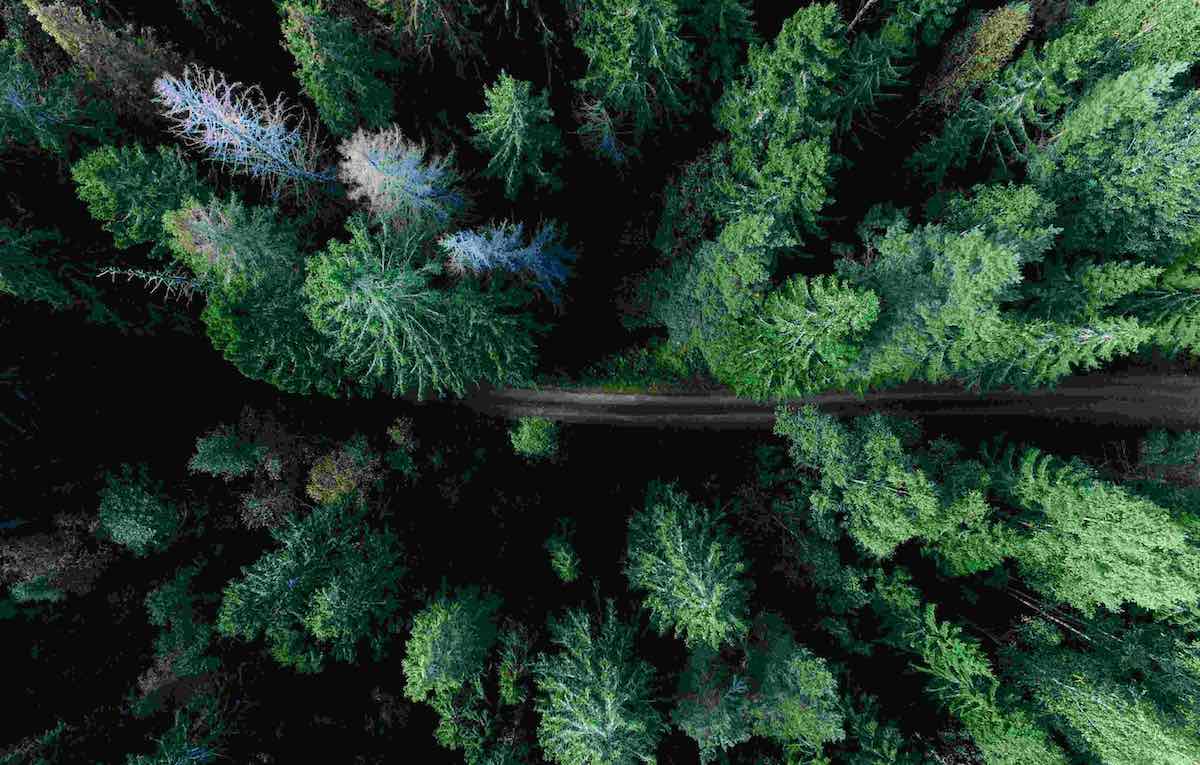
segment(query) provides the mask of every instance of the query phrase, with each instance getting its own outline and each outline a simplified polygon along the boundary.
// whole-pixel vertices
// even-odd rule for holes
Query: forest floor
[[[909,384],[860,396],[853,393],[826,393],[785,402],[792,405],[812,404],[833,414],[851,416],[877,411],[898,416],[1022,416],[1101,424],[1191,428],[1200,427],[1200,375],[1144,373],[1086,374],[1065,379],[1054,388],[1030,391],[1001,390],[979,393],[948,385]],[[759,402],[738,398],[728,393],[694,393],[624,394],[585,389],[547,389],[487,389],[465,399],[465,404],[478,412],[504,417],[538,416],[565,422],[650,427],[766,429],[773,427],[777,402]]]

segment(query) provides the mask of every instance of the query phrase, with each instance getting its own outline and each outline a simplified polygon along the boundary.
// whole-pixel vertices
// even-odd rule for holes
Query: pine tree
[[[163,484],[150,478],[145,465],[132,466],[125,464],[118,473],[108,473],[105,478],[105,487],[100,494],[99,516],[101,533],[104,537],[128,548],[137,556],[142,557],[152,552],[162,552],[178,536],[184,513],[165,495]]]
[[[340,145],[339,150],[343,160],[339,167],[339,178],[348,186],[350,199],[361,200],[376,219],[391,225],[429,225],[443,228],[465,209],[467,200],[457,189],[459,178],[451,157],[427,156],[425,147],[407,140],[397,126],[373,134],[360,130]]]
[[[758,399],[796,397],[841,386],[848,380],[847,370],[858,355],[858,343],[878,317],[879,301],[872,292],[846,286],[832,276],[810,278],[794,277],[767,296],[762,311],[753,315],[722,342],[728,352],[715,355],[714,375],[733,388],[737,394]]]
[[[214,196],[202,204],[194,198],[189,199],[178,209],[163,216],[163,224],[169,236],[168,245],[173,255],[204,283],[212,285],[231,294],[243,293],[251,283],[268,278],[273,274],[292,270],[299,265],[299,248],[295,226],[278,221],[278,210],[262,207],[248,207],[235,195],[224,201]]]
[[[252,641],[265,633],[274,659],[301,672],[319,672],[328,657],[348,663],[355,659],[358,645],[365,641],[378,661],[387,643],[387,623],[398,606],[394,593],[404,572],[402,551],[393,533],[368,530],[364,525],[365,508],[358,500],[339,505],[317,508],[300,518],[290,516],[285,526],[270,531],[280,547],[265,554],[225,588],[217,624],[219,633]]]
[[[1011,446],[1002,453],[989,454],[986,459],[998,494],[1022,513],[1017,519],[1027,530],[1013,552],[1019,567],[1029,583],[1047,596],[1090,614],[1099,606],[1114,612],[1130,601],[1148,609],[1169,609],[1195,602],[1200,592],[1200,553],[1184,529],[1160,506],[1134,495],[1119,486],[1097,478],[1094,472],[1078,461],[1066,462],[1029,447],[1020,451]]]
[[[71,305],[75,299],[59,275],[61,267],[55,268],[46,250],[52,250],[63,239],[57,231],[37,229],[23,231],[0,223],[0,294],[7,294],[19,300],[46,302],[53,310],[61,310]]]
[[[652,761],[665,725],[652,703],[653,667],[634,655],[634,630],[618,621],[614,604],[610,600],[598,625],[583,610],[572,610],[551,625],[552,640],[560,649],[557,653],[540,656],[533,670],[537,689],[536,708],[539,714],[538,740],[547,759],[559,765],[584,765],[598,761],[618,765]]]
[[[398,69],[398,61],[380,51],[356,32],[350,20],[330,13],[320,0],[290,0],[282,5],[284,45],[296,60],[296,74],[306,95],[312,99],[322,120],[335,136],[348,136],[356,127],[381,128],[391,121],[394,109],[391,89],[378,75]]]
[[[645,591],[643,603],[649,612],[652,625],[663,635],[670,629],[690,647],[699,644],[715,649],[726,643],[736,643],[747,631],[747,596],[751,585],[741,576],[747,568],[739,541],[727,530],[720,515],[690,501],[687,496],[674,486],[654,483],[647,490],[645,510],[630,518],[626,573],[631,589]]]
[[[57,75],[44,84],[28,60],[20,40],[5,38],[0,44],[0,147],[34,144],[49,152],[65,154],[73,135],[98,139],[110,126],[111,118],[100,101],[82,98],[82,85],[73,73]]]
[[[556,174],[564,151],[562,134],[553,123],[553,114],[545,89],[534,95],[530,82],[515,79],[502,71],[495,84],[483,90],[487,108],[484,112],[468,114],[468,119],[474,131],[471,142],[491,156],[485,175],[504,181],[506,197],[514,201],[528,177],[536,185],[556,192],[563,184]]]
[[[582,7],[574,43],[588,59],[588,67],[583,77],[575,83],[577,89],[597,102],[618,120],[628,119],[632,125],[634,144],[664,114],[689,111],[681,89],[690,77],[688,57],[690,46],[680,35],[679,14],[672,0],[598,0]]]
[[[107,146],[91,151],[71,167],[78,195],[87,205],[92,217],[100,221],[105,229],[112,232],[115,246],[125,248],[145,243],[154,243],[153,254],[166,254],[162,244],[167,240],[163,227],[163,215],[180,208],[189,197],[201,198],[208,196],[194,166],[184,158],[178,150],[167,146],[160,146],[153,152],[147,152],[140,144],[119,147]]]
[[[833,4],[819,4],[803,8],[785,22],[775,41],[768,46],[752,47],[740,77],[727,88],[715,111],[719,128],[728,133],[734,182],[725,194],[741,212],[767,214],[776,219],[788,234],[818,233],[817,213],[827,204],[833,161],[829,145],[833,129],[827,117],[844,50],[844,27]]]
[[[487,656],[498,636],[494,620],[501,603],[499,597],[482,595],[477,588],[467,588],[455,594],[442,593],[414,617],[412,630],[406,645],[403,666],[406,681],[405,695],[414,702],[428,701],[430,696],[449,698],[485,671]]]
[[[1054,136],[1030,160],[1030,176],[1046,196],[1058,202],[1064,231],[1062,245],[1066,252],[1094,252],[1108,256],[1130,255],[1168,265],[1195,239],[1200,217],[1200,95],[1177,90],[1173,83],[1190,67],[1186,61],[1138,67],[1095,84],[1056,127]]]
[[[324,183],[333,179],[334,171],[318,168],[320,149],[303,113],[288,105],[281,96],[270,102],[258,86],[245,87],[238,83],[229,83],[220,72],[191,65],[178,77],[166,73],[154,82],[155,98],[165,116],[172,124],[173,132],[189,145],[207,154],[209,160],[225,166],[230,170],[259,179],[275,191],[286,186],[298,188],[305,183]]]

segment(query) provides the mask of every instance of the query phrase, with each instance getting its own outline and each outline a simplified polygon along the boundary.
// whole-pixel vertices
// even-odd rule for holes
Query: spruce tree
[[[485,174],[504,182],[506,197],[514,201],[528,178],[536,186],[555,191],[563,186],[557,175],[558,164],[564,152],[562,134],[553,123],[553,112],[549,106],[548,95],[544,90],[534,94],[532,83],[516,79],[502,71],[494,85],[484,88],[486,111],[467,115],[474,132],[471,140],[479,149],[488,153],[490,158]]]

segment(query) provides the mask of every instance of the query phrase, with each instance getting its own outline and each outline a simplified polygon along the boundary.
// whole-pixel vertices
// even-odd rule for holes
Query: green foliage
[[[1062,247],[1067,252],[1094,252],[1104,255],[1131,255],[1169,265],[1195,238],[1200,219],[1200,94],[1177,89],[1173,84],[1191,64],[1185,62],[1142,66],[1099,82],[1070,110],[1056,128],[1055,137],[1030,158],[1030,176],[1044,193],[1059,204],[1064,232]]]
[[[101,533],[113,541],[128,548],[137,556],[141,557],[153,552],[162,552],[178,535],[183,518],[182,511],[166,497],[162,482],[151,480],[145,465],[131,466],[125,463],[117,474],[106,474],[105,487],[100,494],[99,516]]]
[[[574,532],[574,527],[570,518],[563,518],[558,521],[556,532],[546,539],[544,546],[550,556],[550,564],[552,569],[561,581],[565,583],[571,583],[578,579],[580,574],[580,560],[571,542]]]
[[[844,739],[843,717],[839,707],[837,682],[823,660],[813,655],[806,647],[796,644],[790,631],[781,624],[768,622],[768,631],[759,661],[763,662],[762,678],[751,713],[754,733],[782,743],[789,754],[816,755],[826,743]]]
[[[19,39],[5,38],[0,44],[0,85],[5,95],[0,101],[0,148],[14,145],[36,145],[46,151],[65,155],[73,133],[88,137],[99,137],[111,121],[111,115],[106,112],[102,102],[90,100],[81,101],[81,83],[73,73],[61,74],[44,83],[26,57],[24,47]]]
[[[532,636],[526,627],[518,623],[507,628],[500,633],[498,655],[498,693],[501,704],[512,706],[524,704],[529,695],[526,686],[531,677],[533,664],[532,647]]]
[[[678,0],[677,4],[685,39],[696,39],[699,43],[692,46],[693,62],[692,69],[711,93],[718,94],[729,83],[733,81],[744,59],[748,47],[759,42],[752,18],[753,11],[744,0]]]
[[[634,629],[619,622],[611,600],[601,621],[595,625],[584,610],[572,610],[551,625],[551,640],[562,650],[553,654],[540,656],[534,668],[537,695],[535,706],[540,716],[537,737],[546,758],[559,765],[584,765],[597,762],[625,765],[637,762],[652,762],[664,726],[660,714],[652,705],[653,667],[633,654]]]
[[[369,530],[364,527],[364,507],[357,500],[340,506],[319,507],[300,518],[291,515],[283,526],[270,531],[280,547],[267,553],[226,587],[216,626],[221,634],[252,640],[265,633],[274,659],[301,672],[319,672],[328,656],[347,663],[355,660],[359,643],[365,640],[376,658],[381,656],[387,643],[390,618],[397,608],[396,591],[404,571],[399,543],[391,532]]]
[[[154,153],[148,153],[139,143],[121,147],[107,146],[91,151],[72,166],[72,176],[76,184],[78,197],[86,203],[93,218],[101,222],[104,229],[112,232],[115,246],[125,248],[145,243],[155,243],[154,253],[161,253],[160,243],[164,241],[163,217],[165,213],[179,209],[189,197],[200,198],[206,195],[195,169],[177,149],[160,145]]]
[[[723,643],[736,643],[747,631],[747,598],[751,584],[741,576],[747,568],[740,543],[725,527],[722,516],[690,501],[684,493],[672,485],[655,483],[648,487],[645,510],[630,518],[626,573],[631,589],[645,591],[644,604],[650,614],[651,623],[662,635],[671,630],[690,647],[699,644],[717,650]]]
[[[494,85],[484,88],[485,112],[468,114],[468,118],[475,133],[471,142],[491,156],[485,174],[505,182],[505,196],[514,201],[528,177],[536,186],[558,191],[563,184],[556,174],[559,161],[564,152],[562,134],[553,123],[553,115],[546,90],[534,95],[531,82],[516,79],[502,71]]]
[[[442,593],[414,617],[412,630],[406,645],[403,666],[406,681],[404,694],[413,701],[427,701],[430,695],[443,699],[451,697],[484,672],[488,653],[497,639],[495,616],[501,604],[499,597],[482,595],[477,588],[467,588],[455,594]]]
[[[46,251],[53,249],[61,240],[61,235],[54,230],[34,229],[23,231],[0,223],[0,294],[8,294],[19,300],[46,302],[52,309],[60,310],[69,306],[74,302],[74,298],[58,276]]]
[[[223,425],[196,440],[196,450],[188,464],[191,471],[222,478],[226,481],[252,474],[266,456],[267,450],[265,446],[245,440],[231,427]]]
[[[223,718],[220,703],[216,697],[206,694],[194,698],[184,709],[175,710],[173,725],[157,740],[154,753],[149,755],[128,755],[125,761],[126,765],[180,765],[184,763],[209,763],[218,756],[218,746],[227,732],[228,724]]]
[[[1148,609],[1170,609],[1196,602],[1200,592],[1200,549],[1164,508],[1134,495],[1117,485],[1097,478],[1093,470],[1078,461],[1065,462],[1030,447],[1020,451],[1010,446],[1004,453],[991,456],[989,466],[999,494],[1022,513],[1020,517],[1030,528],[1013,551],[1022,573],[1032,585],[1053,599],[1069,604],[1088,614],[1095,612],[1097,605],[1116,612],[1128,601]]]
[[[485,292],[463,281],[450,290],[435,290],[430,281],[440,270],[436,263],[421,263],[419,242],[412,232],[370,234],[363,219],[356,217],[349,222],[350,242],[332,240],[325,250],[309,259],[303,293],[308,298],[307,313],[317,331],[326,338],[331,350],[365,386],[378,386],[396,396],[413,389],[422,397],[428,392],[465,394],[467,386],[486,381],[497,385],[518,383],[527,377],[532,360],[532,344],[525,320],[502,312],[507,300],[495,290]]]
[[[9,590],[9,595],[14,603],[48,602],[57,602],[65,599],[66,593],[50,584],[47,577],[43,576],[30,580],[14,583]]]
[[[170,580],[151,591],[146,597],[145,602],[150,623],[163,629],[155,640],[155,652],[158,659],[169,661],[171,670],[177,677],[189,677],[213,671],[219,666],[219,660],[215,657],[205,655],[210,645],[213,631],[211,625],[199,620],[196,610],[197,596],[191,592],[191,582],[198,572],[197,567],[189,567],[181,570]]]
[[[335,136],[345,136],[361,125],[372,128],[382,128],[393,118],[393,96],[390,86],[379,79],[379,73],[392,71],[398,67],[398,61],[378,50],[356,32],[350,20],[331,13],[320,0],[290,0],[282,5],[284,45],[296,60],[296,74],[304,91],[313,101],[322,120]]]
[[[831,127],[826,117],[844,50],[844,28],[834,4],[821,4],[804,7],[788,19],[772,45],[752,47],[739,79],[729,86],[716,109],[718,126],[728,133],[734,184],[725,194],[741,212],[767,214],[790,234],[818,233],[817,212],[827,204],[833,161],[829,147]]]
[[[421,54],[432,60],[434,47],[445,49],[455,61],[461,75],[467,56],[480,55],[478,30],[472,27],[472,22],[483,10],[476,0],[365,0],[366,4],[378,12],[388,15],[393,21],[398,39],[409,51]]]
[[[738,394],[758,399],[795,397],[842,386],[849,380],[847,372],[859,353],[858,344],[879,316],[879,299],[871,292],[844,285],[834,277],[825,276],[816,278],[794,277],[767,296],[762,311],[753,315],[722,341],[725,354],[715,354],[714,374]]]
[[[163,227],[168,235],[167,244],[175,258],[188,267],[202,283],[214,285],[232,296],[244,293],[251,283],[268,279],[275,274],[292,270],[299,260],[296,225],[279,221],[277,209],[256,206],[248,207],[234,194],[226,201],[213,197],[203,204],[190,197],[179,209],[166,213],[162,219]]]
[[[701,644],[691,651],[688,664],[680,678],[677,695],[678,701],[671,714],[671,721],[697,743],[701,762],[706,763],[716,760],[722,752],[750,739],[754,722],[751,715],[754,705],[749,681],[739,669],[722,660],[717,652]]]
[[[575,43],[588,59],[588,67],[583,77],[575,83],[577,89],[599,103],[608,111],[632,122],[635,141],[666,112],[688,112],[688,104],[680,88],[690,77],[689,55],[690,45],[680,35],[680,22],[676,4],[670,0],[597,0],[584,6],[581,12]]]
[[[551,458],[557,454],[559,446],[558,442],[559,434],[558,424],[549,419],[537,417],[521,417],[509,433],[511,443],[515,453],[532,460]]]

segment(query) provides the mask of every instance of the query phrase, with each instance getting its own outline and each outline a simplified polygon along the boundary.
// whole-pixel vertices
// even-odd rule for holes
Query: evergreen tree
[[[614,604],[610,600],[598,625],[583,610],[572,610],[551,625],[551,639],[561,650],[553,654],[540,656],[533,670],[537,689],[536,708],[539,714],[538,740],[547,759],[559,765],[584,765],[595,761],[622,765],[638,762],[652,762],[664,727],[659,712],[652,706],[653,667],[633,654],[634,630],[618,621]]]
[[[61,241],[61,235],[56,231],[40,229],[22,231],[0,223],[0,294],[7,294],[19,300],[46,302],[52,309],[60,310],[69,306],[74,302],[74,298],[58,274],[61,268],[55,268],[46,253]]]
[[[366,0],[367,5],[379,12],[391,16],[398,39],[411,53],[419,53],[431,62],[435,47],[445,49],[455,61],[461,76],[468,56],[482,55],[479,46],[479,32],[471,24],[482,11],[477,0]]]
[[[167,213],[163,218],[163,224],[170,237],[167,243],[173,255],[191,270],[202,283],[211,284],[231,295],[243,293],[252,282],[258,282],[274,274],[294,269],[299,263],[299,249],[295,225],[279,222],[276,209],[260,207],[248,207],[234,195],[225,202],[214,196],[203,204],[191,197],[178,209]]]
[[[207,154],[210,161],[223,165],[233,172],[247,174],[277,191],[281,187],[333,180],[333,171],[317,167],[320,150],[303,114],[287,104],[281,96],[270,102],[258,86],[244,87],[239,83],[228,83],[221,72],[190,65],[179,78],[168,73],[155,80],[155,99],[172,126],[173,132],[189,145]]]
[[[325,251],[309,259],[304,291],[308,299],[308,314],[315,328],[331,342],[333,351],[366,386],[379,385],[395,395],[414,388],[420,396],[429,391],[463,393],[467,386],[485,380],[495,383],[513,382],[525,378],[533,350],[528,334],[520,320],[499,311],[503,304],[495,292],[473,291],[462,282],[449,292],[434,290],[429,281],[440,270],[435,263],[420,263],[419,242],[411,232],[370,234],[361,218],[349,222],[350,242],[331,241]]]
[[[162,483],[151,479],[144,464],[135,467],[125,464],[117,474],[107,473],[105,487],[100,494],[99,516],[101,533],[107,538],[128,548],[139,557],[164,550],[178,535],[183,517],[182,511],[165,495]]]
[[[219,658],[207,655],[212,639],[213,627],[200,619],[197,613],[197,595],[191,591],[191,584],[200,569],[194,566],[179,570],[174,577],[152,590],[144,600],[151,625],[161,628],[155,640],[155,665],[138,680],[143,697],[134,709],[148,711],[158,705],[160,693],[168,683],[213,672],[219,665]]]
[[[313,101],[321,119],[336,136],[348,136],[356,127],[381,128],[391,121],[393,113],[393,96],[390,88],[378,75],[397,69],[398,61],[378,50],[356,32],[350,20],[330,13],[320,0],[290,0],[282,5],[284,45],[296,60],[298,78],[304,91]]]
[[[99,137],[111,122],[102,102],[81,98],[83,88],[77,77],[70,73],[57,75],[44,84],[26,57],[24,47],[19,39],[5,38],[0,44],[0,147],[34,144],[49,152],[65,154],[72,135],[76,133],[88,137]]]
[[[804,7],[788,19],[772,45],[751,47],[748,61],[739,78],[727,88],[715,111],[719,128],[728,133],[733,177],[732,187],[722,192],[740,212],[768,214],[789,234],[818,233],[817,213],[827,204],[833,164],[829,143],[833,131],[827,115],[844,50],[844,29],[834,4],[821,4]]]
[[[723,340],[724,354],[715,354],[714,375],[731,386],[737,394],[759,399],[795,397],[843,386],[849,378],[847,371],[859,353],[859,343],[879,315],[879,299],[871,292],[846,286],[833,277],[794,277],[767,296],[762,310],[751,317]]]
[[[1115,612],[1129,601],[1148,609],[1170,609],[1196,602],[1200,594],[1200,551],[1184,529],[1162,508],[1098,477],[1080,461],[1065,462],[1030,448],[1019,451],[1011,446],[1001,454],[990,454],[988,460],[997,492],[1022,513],[1018,517],[1029,529],[1013,551],[1022,573],[1033,586],[1055,600],[1067,603],[1086,613],[1094,613],[1098,605]]]
[[[588,69],[575,86],[581,93],[593,99],[619,121],[627,119],[631,122],[635,143],[664,113],[689,111],[681,88],[689,78],[689,44],[681,37],[679,16],[675,3],[670,0],[599,0],[582,6],[575,43],[588,59]]]
[[[716,649],[725,643],[736,643],[747,631],[747,598],[749,583],[741,576],[747,569],[740,544],[723,525],[721,515],[693,503],[675,486],[654,483],[647,489],[646,509],[630,518],[626,573],[631,589],[645,591],[644,604],[650,613],[651,623],[662,635],[673,628],[676,637],[681,637],[689,647],[700,644]]]
[[[579,558],[571,542],[574,532],[574,525],[569,518],[561,518],[558,523],[556,532],[546,539],[544,546],[550,556],[550,564],[552,569],[561,581],[568,584],[578,580],[580,573],[580,563]]]
[[[544,90],[535,95],[530,82],[515,79],[502,71],[495,84],[484,89],[486,108],[485,112],[468,114],[468,118],[474,131],[471,142],[491,156],[484,175],[505,181],[505,196],[514,201],[528,177],[536,186],[556,191],[563,186],[557,175],[558,164],[564,152],[562,134],[552,122],[554,116],[548,100],[548,93]]]
[[[406,680],[405,695],[413,701],[427,701],[432,694],[436,708],[485,671],[487,656],[498,636],[494,620],[501,603],[499,597],[482,595],[476,588],[468,588],[456,594],[442,593],[414,617],[412,631],[406,646],[403,667]]]
[[[1094,252],[1108,256],[1131,255],[1169,265],[1194,239],[1200,223],[1200,94],[1177,91],[1173,83],[1191,66],[1188,62],[1140,66],[1113,78],[1100,81],[1065,115],[1051,139],[1030,160],[1030,175],[1044,194],[1058,202],[1064,231],[1062,245],[1067,252]]]
[[[559,429],[557,423],[549,419],[537,417],[524,417],[519,419],[509,434],[514,452],[528,459],[535,460],[555,457],[558,451]]]
[[[702,84],[715,98],[727,84],[733,81],[740,66],[744,63],[746,51],[751,45],[758,44],[759,40],[754,28],[753,9],[743,0],[678,0],[677,4],[684,38],[696,41],[690,46],[693,57],[692,69]]]
[[[122,249],[145,243],[155,243],[153,254],[165,254],[161,245],[166,239],[163,227],[163,215],[180,208],[188,198],[207,196],[193,165],[185,159],[177,149],[161,145],[153,152],[147,152],[140,144],[119,147],[107,146],[91,151],[71,167],[79,198],[86,203],[92,216],[113,234],[114,245]]]
[[[189,470],[222,478],[227,482],[234,478],[243,477],[253,473],[267,456],[266,446],[245,440],[232,428],[225,424],[196,439],[196,450],[188,464]]]
[[[284,526],[270,531],[280,546],[264,555],[225,588],[216,626],[221,634],[252,640],[265,633],[273,657],[282,664],[307,673],[320,671],[328,656],[343,662],[354,661],[359,643],[365,641],[378,661],[387,643],[390,618],[397,608],[396,589],[404,571],[402,550],[392,532],[368,530],[364,525],[365,508],[359,499],[338,505],[317,508],[299,518],[291,515]]]
[[[1031,9],[1028,3],[1018,1],[982,14],[977,14],[971,24],[950,42],[938,71],[926,86],[927,97],[951,112],[961,99],[995,77],[1016,49],[1031,26]]]

